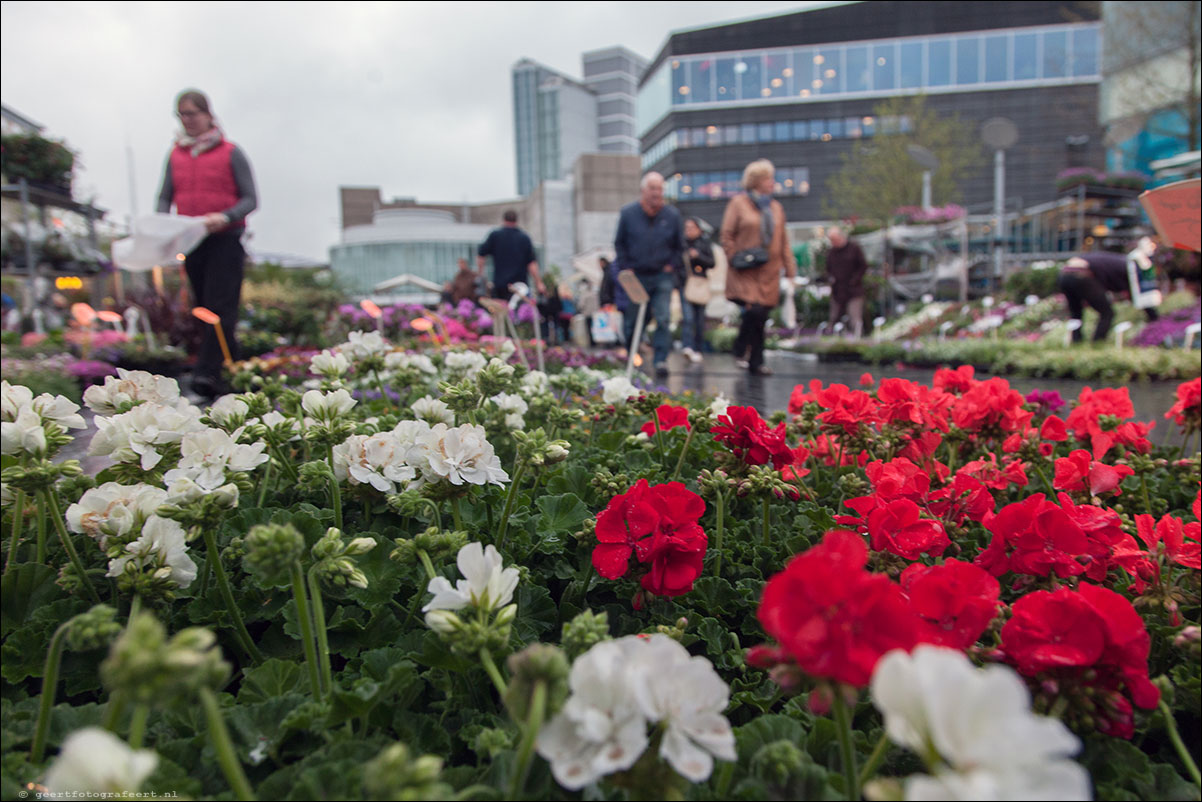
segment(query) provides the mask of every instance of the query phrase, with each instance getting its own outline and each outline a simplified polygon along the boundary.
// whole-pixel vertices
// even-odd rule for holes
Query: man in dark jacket
[[[1128,255],[1100,251],[1081,254],[1071,258],[1066,262],[1058,278],[1058,287],[1065,295],[1071,319],[1082,321],[1085,303],[1098,312],[1099,318],[1093,337],[1094,342],[1105,340],[1113,321],[1114,311],[1106,293],[1129,294],[1131,290],[1131,281],[1127,263]],[[1159,317],[1155,307],[1149,307],[1144,310],[1149,320],[1155,320]],[[1072,333],[1074,344],[1084,339],[1082,329],[1078,327]]]
[[[512,210],[505,210],[502,228],[494,229],[479,247],[477,261],[479,273],[483,275],[487,256],[493,256],[493,298],[509,299],[512,293],[511,285],[518,283],[528,283],[532,280],[538,293],[545,293],[545,288],[539,274],[539,267],[530,237],[517,226],[517,213]]]
[[[846,314],[855,337],[859,338],[862,333],[864,310],[864,297],[863,278],[867,270],[867,264],[863,252],[858,245],[850,240],[842,229],[835,227],[827,232],[831,245],[826,256],[826,270],[831,282],[831,297],[829,323],[831,327]]]

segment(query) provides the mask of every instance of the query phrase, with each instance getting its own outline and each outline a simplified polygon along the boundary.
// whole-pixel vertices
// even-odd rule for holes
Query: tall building
[[[1102,166],[1103,152],[1097,107],[1102,43],[1097,2],[1023,2],[957,3],[883,0],[847,4],[675,33],[664,43],[640,84],[636,116],[644,170],[656,170],[668,177],[668,191],[684,212],[718,223],[728,198],[739,191],[742,168],[755,158],[766,157],[777,165],[778,193],[790,221],[821,221],[826,184],[857,140],[907,128],[907,120],[876,120],[873,109],[884,99],[922,93],[936,113],[958,115],[966,127],[978,132],[986,119],[1005,116],[1017,126],[1018,142],[1006,152],[1006,193],[1009,205],[1027,206],[1056,198],[1056,173],[1079,164]],[[993,195],[992,158],[984,158],[979,169],[960,176],[961,203],[987,207]]]
[[[646,59],[621,46],[617,46],[583,53],[582,60],[584,83],[595,93],[597,105],[597,139],[599,152],[639,154],[639,142],[635,124],[635,111],[639,81],[648,64]]]
[[[567,175],[580,155],[597,151],[597,100],[593,91],[578,81],[528,59],[522,59],[512,69],[517,180],[518,195],[527,196],[544,180],[558,180]]]

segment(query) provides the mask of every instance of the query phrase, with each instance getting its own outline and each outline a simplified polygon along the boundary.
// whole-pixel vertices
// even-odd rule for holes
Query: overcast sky
[[[524,56],[579,78],[582,52],[620,44],[651,60],[670,32],[831,3],[783,2],[580,2],[227,3],[3,2],[0,90],[4,104],[46,127],[46,135],[63,140],[79,154],[74,195],[110,210],[109,218],[124,222],[131,211],[152,213],[165,159],[177,129],[172,100],[181,89],[192,86],[205,91],[227,136],[245,150],[256,176],[261,208],[250,218],[254,251],[295,254],[322,261],[339,238],[338,186],[380,186],[385,197],[412,196],[424,201],[489,201],[516,197],[510,67]]]

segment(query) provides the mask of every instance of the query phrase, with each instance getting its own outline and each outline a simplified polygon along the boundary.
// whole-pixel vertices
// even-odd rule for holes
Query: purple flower
[[[1065,405],[1065,402],[1057,391],[1045,391],[1035,390],[1025,396],[1025,401],[1036,408],[1037,414],[1046,416],[1054,414]]]
[[[115,366],[107,362],[95,360],[78,360],[67,365],[67,372],[77,378],[93,380],[112,375],[116,375],[117,371]]]

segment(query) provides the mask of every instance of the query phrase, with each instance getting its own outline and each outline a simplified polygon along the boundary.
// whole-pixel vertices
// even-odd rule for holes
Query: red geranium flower
[[[592,562],[599,574],[608,579],[617,579],[626,574],[631,554],[650,567],[640,581],[644,589],[656,595],[677,596],[689,591],[700,574],[707,545],[707,537],[698,522],[705,509],[705,502],[678,482],[652,486],[643,478],[626,493],[615,497],[597,517],[596,533],[599,543],[592,554]]]
[[[975,384],[955,401],[951,411],[952,422],[960,429],[987,437],[1003,439],[1006,435],[1024,432],[1034,413],[1025,408],[1025,400],[1019,392],[1011,388],[1005,379],[996,377]]]
[[[767,424],[753,407],[730,406],[724,415],[719,416],[711,431],[716,441],[724,444],[739,458],[749,465],[759,465],[771,463],[778,471],[793,460],[793,454],[786,444],[785,423],[781,423],[773,429],[769,429]]]
[[[799,668],[812,677],[826,678],[859,687],[867,685],[879,658],[896,648],[908,649],[931,638],[926,626],[906,603],[900,588],[884,575],[870,573],[864,569],[869,551],[861,537],[851,532],[836,530],[825,533],[822,543],[793,558],[782,572],[771,578],[765,588],[758,616],[767,633],[779,643],[783,652],[795,660]]]
[[[1022,675],[1039,680],[1054,680],[1063,690],[1066,683],[1093,687],[1091,718],[1102,733],[1130,738],[1134,731],[1130,703],[1146,709],[1154,708],[1159,700],[1159,690],[1149,681],[1147,663],[1150,646],[1150,638],[1139,615],[1128,601],[1113,591],[1083,582],[1076,591],[1067,588],[1029,593],[1012,604],[1012,618],[1002,627],[1002,650],[1006,658]]]
[[[1077,405],[1069,414],[1065,423],[1076,439],[1089,442],[1094,459],[1101,459],[1114,445],[1123,445],[1141,453],[1147,453],[1152,448],[1147,436],[1154,424],[1138,423],[1128,420],[1134,416],[1134,408],[1127,388],[1106,388],[1095,391],[1085,386],[1079,395]]]
[[[1074,451],[1066,458],[1060,458],[1055,461],[1055,476],[1053,484],[1054,489],[1076,492],[1087,491],[1096,496],[1113,491],[1115,496],[1123,494],[1120,485],[1125,476],[1134,475],[1134,470],[1126,465],[1111,466],[1091,459],[1090,453],[1082,448]]]
[[[1167,419],[1172,419],[1188,433],[1197,430],[1202,422],[1202,376],[1179,385],[1176,390],[1176,403],[1163,415]]]
[[[687,430],[691,429],[688,419],[688,408],[683,406],[676,406],[664,404],[657,407],[656,416],[660,431],[666,431],[681,426]],[[656,421],[649,421],[641,427],[641,431],[650,437],[656,433]]]
[[[1001,605],[999,601],[1000,587],[996,579],[977,566],[954,559],[948,559],[941,565],[930,567],[917,563],[907,566],[900,578],[901,584],[909,598],[911,607],[916,613],[930,624],[937,642],[950,648],[965,649],[974,644],[996,616]]]
[[[1047,500],[1043,494],[1036,494],[1023,501],[1003,507],[985,526],[994,534],[988,546],[974,561],[995,577],[1010,572],[1040,576],[1055,575],[1062,578],[1085,573],[1085,567],[1076,557],[1090,552],[1091,543],[1081,527],[1059,506]]]
[[[1202,525],[1198,522],[1186,523],[1179,518],[1169,515],[1162,516],[1160,520],[1154,523],[1154,516],[1143,514],[1135,516],[1138,537],[1146,544],[1149,554],[1154,557],[1162,553],[1168,559],[1184,567],[1202,571]]]
[[[932,383],[933,387],[949,392],[960,394],[970,389],[976,383],[974,379],[975,370],[972,365],[963,365],[953,370],[945,368],[936,370]]]

